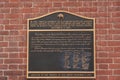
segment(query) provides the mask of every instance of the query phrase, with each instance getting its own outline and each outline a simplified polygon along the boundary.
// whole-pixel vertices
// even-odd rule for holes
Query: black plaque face
[[[27,50],[28,54],[28,58],[27,77],[30,78],[95,78],[95,34],[94,19],[92,18],[87,18],[79,16],[75,14],[63,11],[59,11],[52,13],[38,18],[30,19],[28,21],[28,38],[27,43],[28,48]]]

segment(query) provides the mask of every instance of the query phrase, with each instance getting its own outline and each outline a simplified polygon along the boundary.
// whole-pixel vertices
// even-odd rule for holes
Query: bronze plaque
[[[94,19],[92,18],[88,18],[77,15],[69,12],[63,11],[56,11],[58,12],[51,13],[37,18],[29,19],[28,22],[28,28],[27,32],[28,36],[27,45],[28,58],[27,77],[30,78],[95,78],[95,32]]]

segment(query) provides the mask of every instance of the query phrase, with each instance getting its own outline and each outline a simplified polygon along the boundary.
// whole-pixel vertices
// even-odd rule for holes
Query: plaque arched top
[[[29,18],[28,20],[33,20],[37,19],[48,16],[49,15],[56,13],[63,13],[61,12],[73,15],[79,17],[87,19],[93,19],[94,20],[96,18],[85,17],[87,16],[78,15],[78,14],[67,11],[62,10],[58,10],[58,11],[51,12],[41,16],[33,18]]]
[[[56,12],[49,13],[45,15],[34,18],[28,19],[29,29],[94,29],[94,20],[95,22],[94,18],[90,18],[75,14],[76,13],[72,13],[67,11],[54,11]]]

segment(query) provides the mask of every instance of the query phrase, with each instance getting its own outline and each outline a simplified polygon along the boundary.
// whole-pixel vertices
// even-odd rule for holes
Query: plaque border
[[[96,77],[96,46],[95,33],[96,33],[95,30],[95,18],[91,18],[80,15],[70,12],[62,10],[57,10],[59,11],[56,11],[49,13],[46,14],[38,17],[32,18],[27,19],[27,72],[26,70],[27,75],[26,73],[28,79],[39,79],[37,78],[42,79],[59,79],[57,78],[62,79],[67,79],[65,78],[70,79],[70,78],[73,79],[95,79]],[[86,29],[79,30],[77,29],[66,29],[68,30],[64,29],[52,29],[46,31],[50,31],[60,31],[58,30],[62,31],[66,30],[67,31],[73,31],[71,30],[78,31],[93,31],[93,35],[94,33],[93,37],[94,43],[93,41],[94,49],[94,70],[92,71],[79,71],[81,72],[77,71],[29,71],[28,69],[29,65],[28,67],[29,62],[28,64],[29,60],[29,52],[28,54],[29,50],[29,31],[45,31],[47,30],[46,29],[38,30],[30,30],[29,27],[29,21],[32,20],[40,18],[45,17],[52,14],[57,13],[58,12],[63,12],[73,15],[84,18],[88,19],[92,19],[93,21],[93,29],[86,30]],[[54,77],[29,77],[28,74],[31,73],[92,73],[95,75],[92,77],[56,77],[58,76]]]

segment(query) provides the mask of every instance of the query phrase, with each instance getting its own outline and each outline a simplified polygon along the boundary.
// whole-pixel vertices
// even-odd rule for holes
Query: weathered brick
[[[120,75],[120,70],[114,70],[114,75]]]
[[[14,59],[10,58],[12,59],[5,59],[4,62],[6,64],[19,64],[23,63],[23,60],[21,59]]]
[[[4,75],[10,76],[8,75],[13,76],[18,75],[22,75],[23,72],[22,71],[18,71],[15,70],[11,71],[6,71],[5,70]]]
[[[1,30],[0,35],[9,35],[9,31],[2,31]]]
[[[116,59],[115,57],[114,62],[115,63],[120,63],[120,59]]]
[[[3,47],[8,47],[8,42],[0,42],[0,46]]]
[[[9,69],[17,70],[18,69],[18,65],[9,65]]]
[[[97,76],[97,78],[95,79],[100,80],[109,80],[108,76],[106,75],[102,76]]]
[[[106,70],[102,69],[104,70],[97,70],[97,74],[105,76],[103,75],[111,75],[112,74],[112,70]]]
[[[0,58],[8,58],[8,53],[0,53]]]
[[[103,59],[104,58],[100,59],[97,59],[97,63],[106,63],[106,64],[114,62],[111,60],[113,59],[105,59],[107,58]]]
[[[53,7],[62,7],[62,3],[53,3]]]
[[[108,69],[108,64],[100,64],[99,67],[99,69]]]
[[[109,80],[119,80],[120,78],[119,74],[118,76],[111,76],[110,75]]]
[[[8,65],[3,64],[1,65],[0,66],[0,70],[6,69],[4,70],[8,69]]]
[[[114,63],[116,64],[109,64],[109,69],[120,69],[120,64],[118,63]]]

